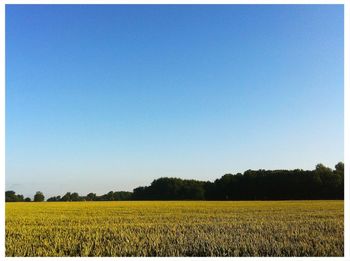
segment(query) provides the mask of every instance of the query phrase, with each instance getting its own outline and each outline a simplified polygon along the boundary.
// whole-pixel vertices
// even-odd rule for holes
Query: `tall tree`
[[[34,196],[34,201],[36,202],[40,202],[44,201],[45,198],[43,193],[39,191],[38,190]]]

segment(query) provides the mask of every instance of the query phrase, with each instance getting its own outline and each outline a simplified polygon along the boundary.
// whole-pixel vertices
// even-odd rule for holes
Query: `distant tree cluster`
[[[270,200],[325,199],[344,199],[344,164],[340,163],[335,166],[335,171],[318,163],[314,171],[306,171],[298,169],[294,170],[256,170],[258,171],[249,170],[245,171],[243,175],[239,173],[235,175],[227,174],[218,179],[213,183],[209,182],[205,184],[205,199],[210,200]]]
[[[46,199],[45,198],[42,192],[39,191],[38,190],[34,196],[34,202],[42,202]]]
[[[132,200],[287,200],[310,199],[344,199],[344,164],[340,161],[333,170],[319,163],[313,171],[300,169],[290,170],[248,170],[243,173],[234,174],[226,174],[213,182],[207,181],[189,180],[185,180],[178,178],[170,178],[164,177],[154,180],[150,186],[139,187],[134,189],[133,192],[119,191],[115,192],[111,191],[104,195],[98,196],[94,193],[90,193],[85,196],[81,196],[75,192],[68,192],[63,196],[48,197],[47,201],[53,202],[62,201],[109,201]],[[13,191],[6,191],[5,196],[6,202],[16,202],[31,201],[30,197],[24,199],[23,195],[18,195]],[[45,198],[42,192],[38,191],[34,196],[34,201],[39,202],[44,201]]]
[[[126,200],[130,200],[132,195],[132,192],[119,191],[115,192],[111,191],[109,193],[99,196],[98,196],[94,193],[90,193],[85,196],[80,196],[78,193],[74,192],[75,193],[67,192],[63,197],[59,196],[51,197],[46,200],[51,202],[54,201],[113,201]]]
[[[14,191],[6,191],[5,194],[5,201],[8,202],[31,202],[31,198],[28,197],[24,198],[23,195],[16,194]],[[45,198],[42,192],[38,191],[34,196],[34,201],[36,202],[40,202],[44,201]]]
[[[24,198],[23,195],[16,194],[14,191],[6,191],[5,194],[5,201],[8,202],[20,202],[29,201],[30,203],[31,199],[29,198]]]
[[[133,199],[138,200],[198,200],[202,200],[206,199],[206,185],[208,182],[199,181],[195,180],[183,180],[179,178],[160,178],[153,181],[150,186],[134,188],[133,193]]]
[[[136,200],[232,200],[265,200],[310,199],[344,199],[344,164],[340,162],[335,167],[335,171],[321,164],[316,165],[315,170],[307,171],[299,169],[293,170],[247,170],[243,174],[239,173],[235,175],[231,174],[227,174],[218,179],[213,182],[207,182],[192,180],[184,180],[177,178],[161,178],[153,181],[150,186],[140,187],[134,189],[132,198]]]

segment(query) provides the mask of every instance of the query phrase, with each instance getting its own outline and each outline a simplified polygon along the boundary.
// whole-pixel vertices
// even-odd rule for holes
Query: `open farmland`
[[[343,256],[344,248],[344,238],[343,201],[242,201],[238,202],[230,201],[126,201],[124,202],[80,202],[6,203],[6,256]]]

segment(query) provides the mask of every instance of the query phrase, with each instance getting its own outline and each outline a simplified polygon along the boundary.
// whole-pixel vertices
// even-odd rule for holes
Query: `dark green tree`
[[[344,163],[342,162],[340,162],[336,164],[335,167],[335,172],[338,174],[342,174],[343,176],[344,172]]]
[[[54,196],[47,199],[48,202],[54,202],[62,200],[61,199],[61,197],[59,196]]]
[[[72,193],[68,192],[61,198],[61,201],[71,201],[71,194]]]
[[[5,202],[20,202],[24,201],[24,199],[23,195],[18,195],[13,191],[6,191],[5,194]]]
[[[34,202],[40,202],[44,201],[45,198],[43,193],[39,191],[38,190],[34,196]]]
[[[72,201],[80,201],[80,198],[78,193],[75,192],[71,194],[70,199]]]
[[[88,195],[87,193],[86,200],[87,201],[95,201],[97,198],[95,193],[89,193]]]

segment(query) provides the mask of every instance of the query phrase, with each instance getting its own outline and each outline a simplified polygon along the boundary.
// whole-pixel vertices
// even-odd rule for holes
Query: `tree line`
[[[99,196],[94,193],[90,193],[85,196],[81,196],[75,192],[68,192],[62,196],[49,197],[46,201],[108,201],[131,200],[288,200],[311,199],[344,199],[344,164],[340,162],[332,169],[321,164],[318,164],[314,170],[304,170],[300,169],[290,170],[248,170],[243,173],[231,174],[226,174],[213,182],[163,177],[155,180],[148,186],[134,188],[133,192],[119,191],[115,192],[111,191],[106,194]],[[5,198],[6,202],[16,202],[31,201],[31,198],[24,198],[23,195],[18,195],[13,191],[5,191]],[[45,200],[43,193],[39,191],[34,196],[33,201],[39,202]]]
[[[99,196],[94,193],[90,193],[85,196],[80,196],[77,192],[70,193],[72,192],[68,192],[63,196],[57,196],[49,197],[46,201],[50,202],[61,201],[107,201],[130,200],[132,197],[132,192],[123,191],[119,191],[115,192],[111,191],[109,193]],[[5,191],[5,202],[30,202],[31,200],[29,197],[25,198],[21,195],[17,195],[14,191]],[[45,197],[43,193],[38,190],[34,196],[33,201],[37,202],[41,202],[45,201]]]

